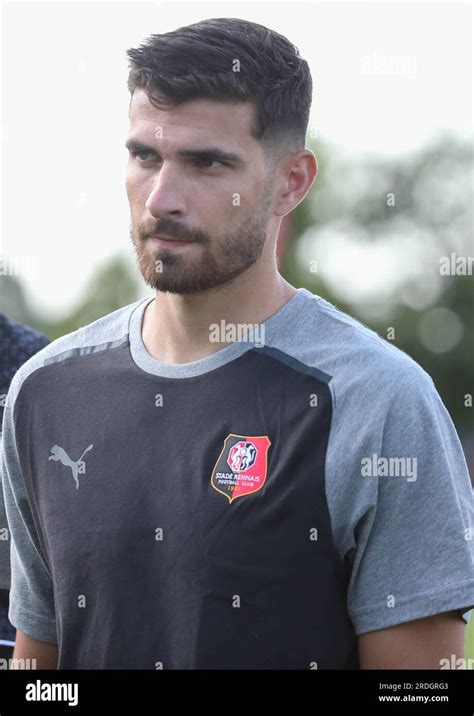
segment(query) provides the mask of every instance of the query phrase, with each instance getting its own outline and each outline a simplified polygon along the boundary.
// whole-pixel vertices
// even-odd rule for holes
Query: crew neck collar
[[[171,378],[183,378],[192,377],[204,374],[234,360],[250,349],[258,345],[257,341],[248,340],[244,342],[238,341],[231,343],[211,355],[195,361],[184,363],[168,363],[162,362],[152,356],[145,347],[142,337],[142,325],[145,309],[156,297],[151,295],[139,302],[131,314],[129,332],[131,354],[136,365],[144,371],[154,375]],[[304,288],[298,288],[296,293],[279,309],[260,324],[265,327],[265,342],[267,343],[275,327],[297,317],[303,304],[309,296],[314,298],[314,295]]]

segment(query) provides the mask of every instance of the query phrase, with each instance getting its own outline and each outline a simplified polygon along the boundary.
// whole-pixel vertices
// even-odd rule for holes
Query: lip
[[[176,239],[172,237],[169,237],[165,235],[153,235],[148,237],[149,239],[153,240],[153,242],[159,246],[167,247],[174,246],[178,247],[179,246],[183,246],[194,242],[191,241]]]

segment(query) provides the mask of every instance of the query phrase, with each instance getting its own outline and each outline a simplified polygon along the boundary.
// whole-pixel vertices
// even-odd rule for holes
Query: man
[[[52,343],[22,368],[10,389],[5,418],[4,494],[13,543],[10,619],[17,629],[15,657],[36,657],[38,665],[65,668],[210,669],[440,668],[440,659],[462,655],[465,621],[474,601],[472,542],[467,537],[473,514],[471,485],[457,434],[429,376],[406,355],[321,298],[290,285],[276,270],[275,244],[280,222],[307,194],[318,172],[314,154],[304,147],[312,87],[308,65],[286,38],[258,24],[230,18],[208,20],[151,38],[129,53],[130,124],[127,191],[131,209],[131,232],[141,272],[155,293]]]
[[[1,453],[1,427],[5,402],[9,386],[16,371],[25,361],[49,343],[48,338],[28,327],[15,321],[0,313],[0,455]],[[15,630],[8,620],[8,611],[10,580],[10,560],[9,535],[4,512],[3,499],[0,500],[0,655],[6,656],[11,649],[11,645],[15,637]]]

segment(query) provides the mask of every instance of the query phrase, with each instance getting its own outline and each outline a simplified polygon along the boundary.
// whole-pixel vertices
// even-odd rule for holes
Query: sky
[[[216,3],[62,2],[3,3],[1,18],[2,45],[0,106],[2,162],[0,255],[22,266],[28,298],[35,310],[56,319],[66,314],[83,295],[87,281],[102,263],[120,251],[134,260],[129,235],[129,210],[125,189],[126,150],[123,145],[128,131],[127,48],[138,46],[149,34],[166,32],[208,17],[239,17],[264,24],[287,36],[310,65],[314,86],[309,135],[328,140],[350,155],[399,156],[419,149],[447,131],[472,139],[473,12],[471,3],[437,2],[352,2],[262,3],[228,1]],[[379,275],[390,270],[390,260],[377,249],[366,257],[369,266],[380,261]],[[334,244],[333,263],[337,272],[337,252],[339,244]]]

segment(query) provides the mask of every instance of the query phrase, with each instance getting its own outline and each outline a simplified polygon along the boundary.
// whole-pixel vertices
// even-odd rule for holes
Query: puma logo
[[[48,458],[49,460],[60,461],[63,465],[71,468],[72,473],[77,489],[79,488],[78,474],[84,474],[86,471],[86,467],[84,462],[82,459],[86,453],[93,448],[93,444],[90,444],[83,452],[77,461],[73,461],[62,447],[55,445],[50,449],[51,453]]]

